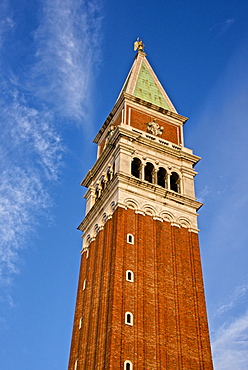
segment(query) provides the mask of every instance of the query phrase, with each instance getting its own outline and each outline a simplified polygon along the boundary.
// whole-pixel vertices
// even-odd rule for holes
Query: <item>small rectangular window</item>
[[[82,317],[80,317],[79,324],[79,329],[81,329],[82,325]]]
[[[132,244],[134,244],[134,236],[131,234],[127,234],[127,243]]]
[[[77,370],[78,366],[78,359],[76,359],[74,367],[74,370]]]
[[[125,315],[125,324],[132,326],[133,326],[133,314],[130,312],[126,312]]]
[[[126,280],[130,282],[133,282],[134,280],[134,274],[131,270],[127,270],[126,273]]]
[[[124,363],[124,370],[133,370],[133,366],[131,361],[126,360]]]

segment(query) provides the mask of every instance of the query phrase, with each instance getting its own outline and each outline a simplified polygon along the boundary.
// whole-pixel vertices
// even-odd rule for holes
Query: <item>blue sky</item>
[[[197,165],[196,191],[198,199],[204,202],[199,219],[202,260],[215,370],[244,370],[248,368],[248,292],[247,253],[248,229],[246,224],[248,199],[246,188],[247,184],[248,48],[248,3],[241,1],[135,1],[120,2],[95,0],[86,2],[78,0],[2,0],[0,4],[0,105],[1,113],[0,249],[0,368],[4,370],[59,370],[67,368],[80,257],[80,232],[76,230],[84,215],[83,189],[78,185],[95,160],[96,149],[92,140],[113,106],[133,61],[133,42],[138,36],[144,40],[148,59],[179,113],[190,118],[185,127],[185,144],[204,159]]]

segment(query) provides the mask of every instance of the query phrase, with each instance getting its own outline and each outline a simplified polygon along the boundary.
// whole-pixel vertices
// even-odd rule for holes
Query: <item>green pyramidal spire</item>
[[[160,89],[157,84],[144,62],[142,62],[138,77],[133,95],[144,100],[149,102],[153,104],[164,108],[168,110],[170,110],[170,108],[164,97],[161,92]]]
[[[169,98],[164,89],[146,58],[146,55],[143,49],[144,45],[141,41],[142,44],[140,48],[136,46],[135,50],[138,50],[132,67],[121,91],[121,93],[126,93],[169,111],[177,113],[175,108]]]

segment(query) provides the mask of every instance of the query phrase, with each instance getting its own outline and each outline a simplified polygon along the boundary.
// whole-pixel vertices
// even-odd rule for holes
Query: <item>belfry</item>
[[[86,215],[79,228],[83,233],[83,244],[69,366],[69,370],[119,370],[158,370],[213,370],[208,327],[198,237],[197,210],[203,205],[196,200],[194,189],[195,164],[201,159],[184,145],[183,126],[187,118],[178,114],[146,58],[142,41],[138,39],[135,43],[136,57],[122,89],[112,110],[94,140],[98,147],[97,160],[80,184],[86,187]]]

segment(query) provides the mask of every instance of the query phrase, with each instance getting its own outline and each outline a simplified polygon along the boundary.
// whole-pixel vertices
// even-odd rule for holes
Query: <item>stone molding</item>
[[[86,217],[78,227],[85,234],[82,236],[83,240],[83,244],[82,253],[87,249],[92,241],[95,240],[96,236],[104,227],[106,220],[111,219],[113,214],[118,207],[125,209],[132,209],[137,214],[144,216],[150,216],[154,220],[161,222],[169,222],[173,226],[180,228],[182,227],[187,228],[191,232],[198,233],[199,229],[193,225],[189,218],[175,215],[171,212],[164,210],[157,214],[155,207],[150,204],[146,203],[143,207],[139,208],[139,204],[134,200],[127,198],[124,203],[117,202],[113,208],[110,204],[108,208],[108,213],[104,212],[100,214],[94,216],[99,216],[91,218]],[[102,217],[104,213],[105,217]],[[93,221],[89,223],[89,221]]]
[[[162,212],[158,215],[151,215],[148,210],[148,205],[141,209],[135,209],[131,206],[132,207],[128,206],[129,202],[128,198],[126,204],[127,205],[121,204],[116,204],[115,208],[112,212],[107,215],[107,219],[111,219],[114,211],[119,207],[121,208],[134,210],[136,214],[139,214],[145,217],[147,216],[151,216],[153,220],[161,222],[169,222],[172,226],[180,228],[187,228],[189,232],[193,232],[198,234],[199,230],[198,228],[192,226],[192,224],[189,219],[180,216],[176,218],[171,212],[165,211]],[[88,248],[90,247],[91,242],[95,240],[96,236],[104,227],[105,223],[101,214],[98,221],[98,228],[95,228],[95,223],[93,227],[88,227],[88,225],[83,225],[83,222],[79,227],[79,229],[84,232],[82,244],[82,248],[81,253],[88,252]],[[100,225],[100,218],[102,222]],[[151,206],[151,209],[155,208]]]
[[[100,169],[107,162],[111,154],[116,157],[120,149],[130,150],[130,146],[123,142],[119,142],[121,138],[125,138],[130,142],[136,141],[140,144],[142,144],[148,148],[152,148],[153,150],[157,150],[172,157],[177,159],[189,161],[195,165],[200,159],[200,157],[193,154],[191,150],[174,144],[161,139],[153,135],[154,139],[153,141],[146,137],[147,133],[139,131],[139,133],[134,129],[129,126],[122,124],[117,127],[114,131],[112,136],[108,144],[103,151],[93,166],[91,170],[90,169],[81,183],[82,186],[89,187],[93,178],[94,178]],[[168,145],[163,144],[168,142]]]
[[[188,119],[188,118],[181,115],[177,113],[158,106],[127,93],[123,92],[119,97],[110,113],[97,134],[93,142],[98,143],[98,142],[105,131],[107,127],[112,120],[123,103],[126,102],[130,101],[131,102],[136,103],[141,107],[145,107],[150,109],[148,110],[152,110],[161,114],[164,116],[169,116],[175,119],[183,125]]]

